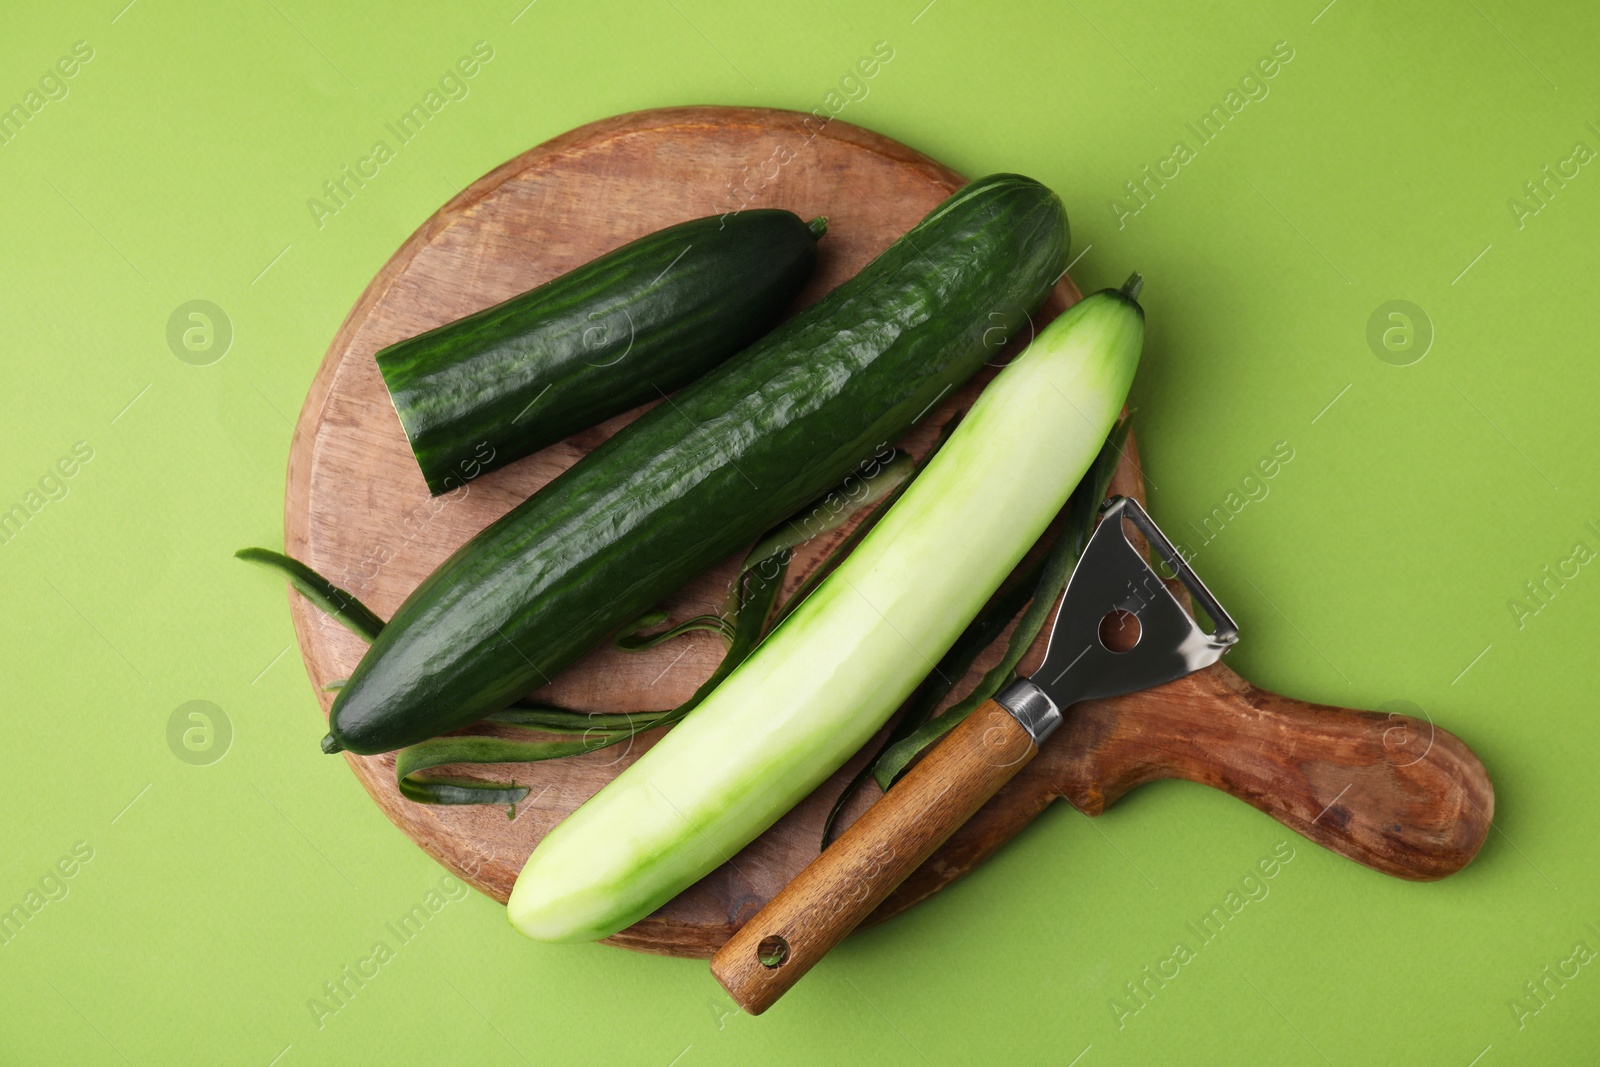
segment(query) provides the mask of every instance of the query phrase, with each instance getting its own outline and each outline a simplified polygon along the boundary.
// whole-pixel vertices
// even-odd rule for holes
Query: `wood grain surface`
[[[802,307],[850,276],[962,183],[961,175],[895,142],[845,123],[767,109],[692,107],[633,113],[592,123],[530,150],[479,179],[427,220],[376,275],[341,326],[311,386],[291,446],[285,509],[285,549],[360,597],[384,618],[451,552],[638,414],[625,414],[442,496],[429,497],[372,359],[382,346],[513,296],[652,230],[690,218],[767,205],[830,218],[816,276],[796,304]],[[1046,749],[887,899],[872,920],[903,910],[977,865],[1060,795],[1094,815],[1129,787],[1158,777],[1186,777],[1228,790],[1334,850],[1403,878],[1436,878],[1468,862],[1487,833],[1494,795],[1483,768],[1460,741],[1431,725],[1302,704],[1256,690],[1221,666],[1155,691],[1079,706]],[[525,858],[542,836],[654,742],[650,733],[625,746],[541,764],[471,769],[471,773],[530,786],[511,819],[503,807],[440,807],[411,803],[396,791],[393,755],[343,758],[391,821],[454,874],[503,903]],[[864,756],[858,756],[725,866],[610,942],[642,951],[707,958],[817,854],[823,817]],[[554,702],[591,711],[639,711],[674,706],[710,674],[722,651],[717,638],[699,633],[641,653],[599,649],[538,693]],[[300,646],[324,715],[332,700],[324,684],[350,675],[366,646],[292,592],[289,599]],[[718,609],[737,564],[730,559],[664,603],[675,619]],[[967,407],[996,368],[985,368],[900,443],[920,455],[950,415]],[[849,527],[799,550],[787,578],[791,592]],[[1143,498],[1136,446],[1131,445],[1112,489]],[[1034,324],[1040,328],[1079,296],[1065,276]],[[846,814],[846,824],[870,805],[875,791],[867,789]],[[308,720],[305,744],[315,746],[325,726]],[[1400,736],[1413,738],[1411,750],[1396,754]]]

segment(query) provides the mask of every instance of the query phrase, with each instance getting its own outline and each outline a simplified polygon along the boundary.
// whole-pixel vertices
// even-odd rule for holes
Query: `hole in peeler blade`
[[[1098,631],[1098,638],[1102,647],[1113,653],[1120,654],[1131,651],[1138,643],[1142,634],[1142,627],[1136,615],[1127,611],[1116,609],[1102,617]]]
[[[789,957],[790,947],[787,941],[779,935],[769,935],[760,942],[757,948],[757,957],[759,962],[768,969],[774,969],[783,965]]]

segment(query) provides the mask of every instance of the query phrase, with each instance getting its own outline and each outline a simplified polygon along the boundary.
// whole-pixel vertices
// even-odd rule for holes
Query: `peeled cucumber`
[[[643,918],[734,855],[828,777],[870,738],[928,673],[1055,516],[1098,452],[1127,396],[1143,343],[1143,318],[1136,275],[1124,289],[1096,292],[1057,318],[988,386],[948,441],[855,551],[682,723],[551,832],[530,855],[507,904],[511,924],[530,938],[557,943],[605,938]]]

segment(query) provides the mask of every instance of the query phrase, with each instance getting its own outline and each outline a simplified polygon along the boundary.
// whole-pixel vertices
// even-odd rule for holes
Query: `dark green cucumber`
[[[326,749],[372,754],[414,743],[485,717],[543,684],[621,626],[839,481],[863,457],[902,434],[943,396],[993,358],[1037,308],[1065,266],[1068,238],[1065,212],[1053,192],[1027,177],[995,174],[957,192],[857,275],[729,361],[646,413],[457,551],[411,594],[380,633],[333,704]]]
[[[695,220],[651,233],[519,296],[381,350],[376,360],[431,493],[439,494],[621,412],[679,388],[754,340],[775,323],[810,277],[825,219],[806,224],[788,210],[759,209]]]

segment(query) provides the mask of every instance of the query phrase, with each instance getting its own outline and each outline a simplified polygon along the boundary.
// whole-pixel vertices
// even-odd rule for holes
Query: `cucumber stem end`
[[[819,239],[826,234],[828,226],[828,220],[826,216],[818,216],[806,224],[814,239]]]

